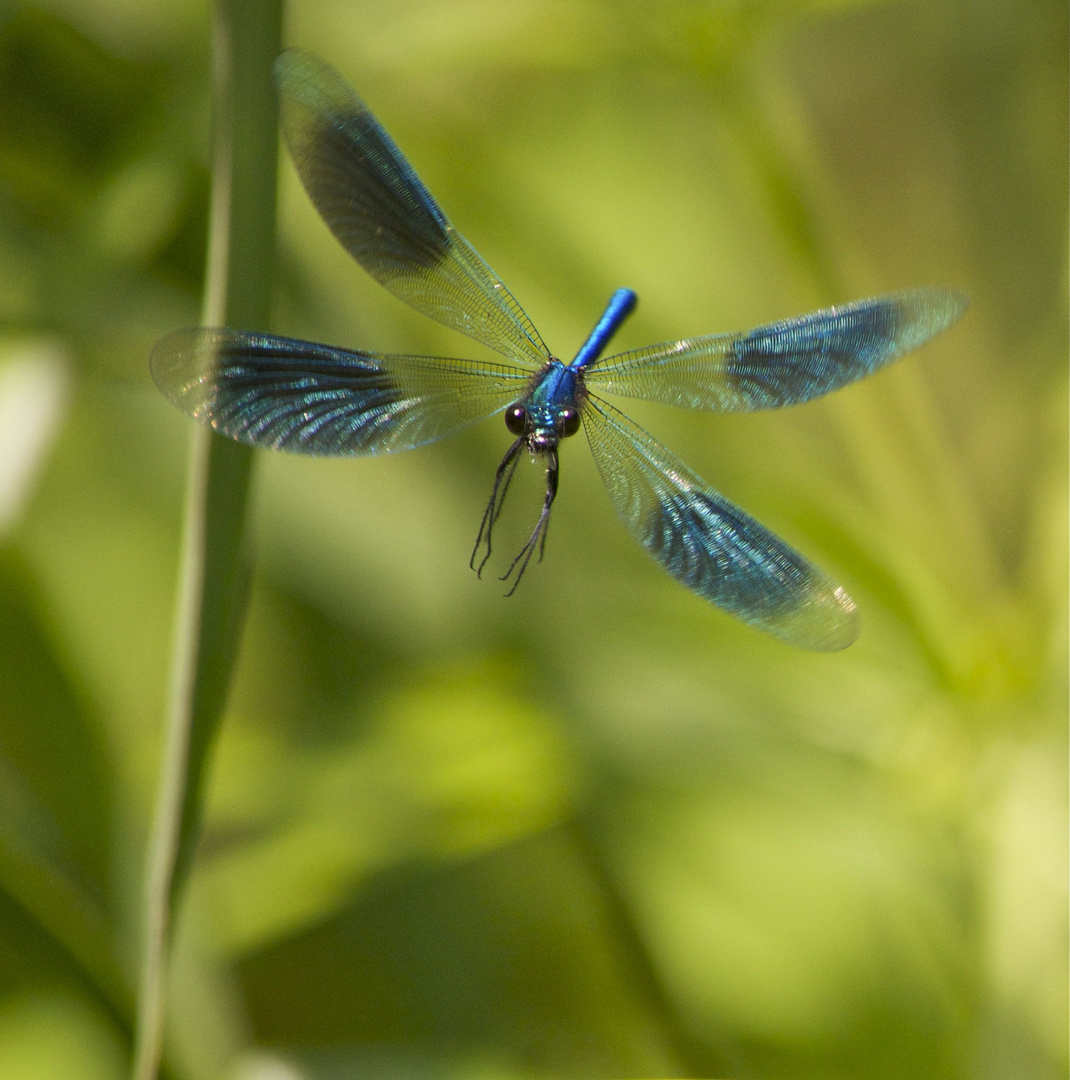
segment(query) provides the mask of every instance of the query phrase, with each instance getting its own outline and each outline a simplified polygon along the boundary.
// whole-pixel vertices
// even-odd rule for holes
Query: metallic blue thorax
[[[581,373],[555,358],[549,362],[537,378],[523,404],[527,414],[526,437],[529,450],[533,452],[555,446],[565,434],[562,430],[561,421],[565,410],[580,411],[586,396]]]

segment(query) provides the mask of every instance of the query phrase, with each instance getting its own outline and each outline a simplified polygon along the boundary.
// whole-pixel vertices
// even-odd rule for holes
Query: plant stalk
[[[200,427],[194,431],[187,494],[171,691],[157,805],[150,844],[145,902],[144,935],[133,1076],[137,1080],[156,1080],[163,1051],[166,1009],[165,996],[176,909],[189,872],[201,822],[206,767],[223,712],[238,645],[248,582],[246,514],[252,475],[252,451]],[[269,323],[274,255],[277,157],[276,106],[271,70],[281,42],[282,0],[218,0],[215,17],[214,100],[215,122],[209,244],[203,313],[204,324],[266,329]]]

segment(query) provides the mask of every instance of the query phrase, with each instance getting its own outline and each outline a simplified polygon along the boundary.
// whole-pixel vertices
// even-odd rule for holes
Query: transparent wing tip
[[[191,376],[195,378],[197,369],[200,365],[199,334],[190,330],[179,330],[169,334],[156,343],[149,358],[149,367],[154,381],[162,393],[172,401]]]
[[[934,319],[934,333],[938,333],[948,328],[960,319],[970,306],[970,297],[964,290],[949,288],[930,289]]]
[[[964,290],[942,287],[921,287],[894,294],[891,299],[898,299],[906,319],[904,326],[904,343],[912,349],[948,329],[962,317],[970,305],[969,295]]]
[[[301,48],[291,47],[280,52],[272,66],[277,85],[283,86],[324,77],[338,79],[342,78],[327,63],[315,55]]]
[[[199,420],[208,421],[214,396],[215,378],[218,371],[221,333],[210,329],[193,328],[176,331],[161,339],[154,347],[149,360],[150,371],[157,387],[167,399],[189,415]]]
[[[860,632],[860,618],[857,605],[843,587],[820,581],[805,600],[788,613],[772,619],[757,621],[757,626],[793,646],[817,652],[835,652],[845,649],[857,640]]]

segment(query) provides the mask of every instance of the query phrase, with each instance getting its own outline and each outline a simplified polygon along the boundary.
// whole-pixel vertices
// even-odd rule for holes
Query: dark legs
[[[485,510],[469,565],[480,574],[491,554],[491,538],[492,528],[499,516],[519,459],[519,454],[524,442],[522,437],[514,442],[498,467],[491,497]],[[538,549],[540,561],[543,555],[550,514],[558,487],[559,465],[556,447],[544,451],[547,462],[546,474],[547,484],[541,513],[534,529],[524,545],[500,580],[507,581],[515,575],[512,585],[505,595],[513,595],[534,553]],[[476,558],[480,548],[485,542],[487,548],[477,567]]]
[[[514,593],[537,547],[540,561],[543,555],[552,505],[557,493],[559,471],[557,449],[546,450],[547,462],[547,486],[542,509],[539,518],[531,535],[500,580],[506,581],[515,573],[513,584],[505,595],[510,596]]]
[[[498,466],[491,496],[484,513],[470,561],[470,566],[480,577],[483,568],[491,556],[491,537],[493,525],[500,515],[506,495],[517,466],[520,451],[525,443],[522,437],[515,440]],[[485,554],[476,567],[476,559],[480,548],[485,542],[486,548]]]

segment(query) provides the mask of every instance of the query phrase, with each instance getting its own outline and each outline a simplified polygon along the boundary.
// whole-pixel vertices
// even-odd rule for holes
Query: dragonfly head
[[[526,447],[533,456],[555,448],[562,439],[572,436],[580,429],[580,410],[570,405],[547,405],[525,404],[519,402],[510,406],[505,412],[505,425],[511,433],[523,439]]]

